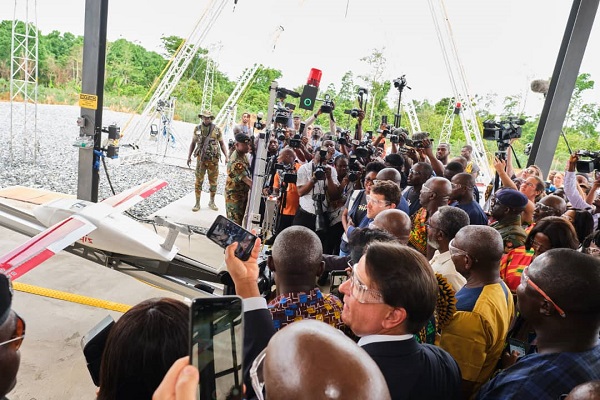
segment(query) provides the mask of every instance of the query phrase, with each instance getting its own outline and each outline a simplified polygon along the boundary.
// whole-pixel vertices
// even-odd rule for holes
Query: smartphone
[[[200,373],[199,392],[199,400],[243,399],[242,389],[243,379],[242,361],[243,333],[242,302],[239,296],[224,296],[193,299],[190,309],[190,342],[189,346],[190,358],[190,363],[198,368]]]
[[[344,270],[336,270],[330,272],[330,293],[337,290],[342,283],[348,279],[348,273]]]
[[[238,246],[235,252],[236,257],[237,257],[244,261],[250,257],[253,248],[257,237],[234,222],[220,215],[215,220],[209,229],[206,236],[211,240],[223,248],[225,248],[234,242],[238,242]]]
[[[519,352],[519,357],[521,357],[527,354],[526,347],[527,349],[527,344],[519,340],[512,338],[508,338],[509,349],[509,353],[511,353],[515,351]]]
[[[99,388],[100,384],[99,377],[101,361],[107,338],[110,331],[115,322],[111,316],[107,316],[102,320],[81,338],[81,345],[89,372],[95,385]]]
[[[304,123],[306,122],[302,122],[301,121],[300,126],[298,133],[302,136],[304,132],[306,124]]]

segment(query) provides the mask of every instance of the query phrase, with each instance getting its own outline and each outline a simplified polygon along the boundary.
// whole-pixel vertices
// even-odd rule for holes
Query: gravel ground
[[[78,149],[73,144],[79,133],[76,121],[81,109],[77,106],[51,105],[37,105],[37,154],[34,162],[33,108],[30,104],[26,111],[22,104],[17,104],[13,111],[13,127],[11,136],[11,111],[9,102],[0,102],[0,140],[3,144],[0,148],[0,188],[17,185],[50,190],[75,195],[77,191]],[[148,154],[157,152],[168,157],[152,155],[147,157],[148,161],[134,164],[127,161],[127,154],[131,154],[129,149],[121,148],[122,161],[106,160],[107,170],[116,193],[136,185],[157,177],[165,180],[170,184],[130,210],[136,216],[142,218],[177,200],[194,190],[194,171],[184,166],[194,125],[189,123],[174,121],[172,125],[175,141],[173,146],[166,146],[162,140],[158,142],[149,139],[139,143],[140,148]],[[123,128],[131,117],[131,114],[105,110],[103,114],[103,126],[115,123]],[[112,196],[103,164],[100,169],[99,200]],[[225,180],[224,167],[221,168],[218,184],[218,193],[223,194]],[[206,177],[203,190],[208,192],[208,183]],[[26,131],[24,125],[26,112],[28,114]],[[128,141],[126,136],[121,143]]]

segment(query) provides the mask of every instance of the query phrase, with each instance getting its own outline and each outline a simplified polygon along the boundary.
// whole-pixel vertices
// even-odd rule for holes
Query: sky
[[[280,86],[292,88],[305,84],[311,67],[323,70],[322,88],[333,82],[338,90],[344,72],[352,71],[355,77],[369,72],[369,67],[359,59],[368,55],[375,49],[382,49],[388,62],[382,78],[391,80],[405,74],[410,90],[404,94],[413,98],[434,101],[451,96],[451,87],[427,0],[242,0],[236,5],[230,0],[201,44],[205,49],[220,43],[221,51],[213,53],[221,69],[233,80],[245,69],[256,62],[281,70]],[[524,107],[527,114],[539,114],[543,106],[543,96],[528,90],[532,79],[548,79],[552,74],[572,2],[567,0],[446,0],[445,4],[458,51],[472,95],[495,93],[501,98],[522,93],[526,99]],[[222,0],[142,0],[113,0],[109,2],[108,40],[113,41],[121,37],[162,53],[160,37],[174,35],[187,38],[208,7]],[[84,31],[85,0],[37,0],[37,25],[44,35],[54,30],[82,35]],[[593,79],[600,80],[600,23],[596,21],[580,71],[591,73]],[[0,20],[13,18],[14,6],[0,8]],[[23,19],[26,0],[16,0],[18,16]],[[586,99],[600,103],[600,85]],[[29,0],[29,15],[32,20],[34,0]],[[390,100],[397,97],[397,92],[389,94]],[[284,27],[275,42],[279,26]]]

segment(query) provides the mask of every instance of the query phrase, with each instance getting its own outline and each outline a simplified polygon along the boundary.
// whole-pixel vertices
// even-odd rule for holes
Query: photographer
[[[357,174],[353,174],[355,180],[350,182],[348,170],[348,157],[340,153],[334,160],[334,166],[340,183],[337,194],[330,196],[330,203],[328,211],[330,219],[329,230],[327,244],[325,248],[326,253],[331,254],[338,254],[340,249],[340,244],[342,236],[345,230],[342,221],[342,216],[348,196],[354,189],[354,184],[358,178]]]
[[[273,194],[279,197],[278,204],[280,211],[275,228],[275,236],[287,227],[292,226],[295,215],[299,207],[299,196],[296,183],[286,182],[288,174],[296,175],[300,165],[296,160],[294,150],[286,146],[280,153],[277,161],[283,166],[283,170],[278,170],[274,175],[273,190]],[[285,195],[280,191],[285,187]]]
[[[326,164],[327,148],[322,148],[315,153],[312,161],[303,165],[298,169],[297,178],[297,184],[298,194],[300,197],[298,210],[295,216],[293,224],[304,226],[316,232],[325,248],[327,232],[327,217],[326,213],[329,203],[328,195],[334,195],[338,193],[338,189],[339,183],[337,179],[337,173],[334,168]]]
[[[570,157],[567,163],[567,168],[565,172],[564,185],[564,190],[567,197],[572,208],[584,210],[591,210],[594,221],[594,229],[598,229],[598,218],[600,214],[600,196],[597,195],[597,192],[600,188],[600,175],[598,175],[594,181],[592,186],[587,195],[584,193],[578,184],[576,177],[576,167],[579,157],[577,153],[573,153]]]

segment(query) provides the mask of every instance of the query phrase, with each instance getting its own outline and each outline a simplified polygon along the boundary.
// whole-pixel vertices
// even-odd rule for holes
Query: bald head
[[[384,168],[377,174],[376,179],[381,180],[385,180],[394,182],[400,186],[401,184],[402,177],[400,173],[394,168]]]
[[[477,260],[475,264],[479,267],[485,268],[498,269],[500,261],[504,251],[503,241],[499,232],[492,227],[480,225],[468,225],[458,231],[455,237],[454,242],[457,248],[465,250],[473,258]]]
[[[375,218],[371,224],[371,227],[385,231],[396,237],[401,244],[407,244],[411,228],[411,221],[409,216],[403,211],[396,209],[382,210]]]
[[[322,243],[314,231],[302,226],[292,226],[283,230],[276,238],[273,244],[271,257],[279,275],[302,275],[307,274],[314,278],[316,271],[320,268],[323,252]]]
[[[568,396],[567,395],[566,400],[600,400],[600,380],[596,380],[581,384],[572,389]]]
[[[368,354],[354,342],[339,331],[325,323],[312,320],[301,320],[293,323],[276,333],[270,340],[266,350],[263,372],[268,400],[289,399],[339,399],[356,398],[391,399],[386,382],[378,366]]]
[[[560,248],[547,251],[535,258],[528,270],[531,280],[544,290],[550,298],[564,310],[567,315],[573,318],[579,317],[586,320],[590,324],[600,324],[600,296],[597,295],[597,291],[600,286],[600,259],[571,249]]]

